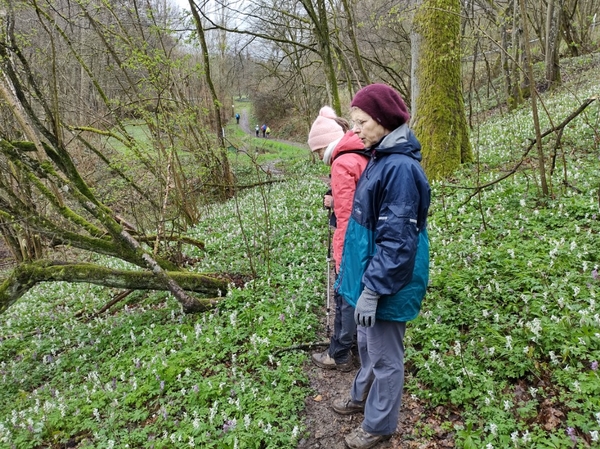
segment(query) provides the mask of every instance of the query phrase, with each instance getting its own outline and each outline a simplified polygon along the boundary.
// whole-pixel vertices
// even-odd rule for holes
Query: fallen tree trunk
[[[0,286],[0,314],[5,311],[36,284],[44,282],[53,282],[90,283],[107,287],[119,288],[135,290],[170,290],[164,281],[153,272],[147,271],[116,270],[89,263],[66,263],[42,260],[31,262],[23,263],[16,267],[9,276]],[[186,291],[202,294],[203,298],[190,297],[194,301],[184,306],[185,312],[202,312],[216,305],[217,297],[225,296],[228,287],[227,281],[200,274],[180,271],[169,271],[164,273],[180,287]]]

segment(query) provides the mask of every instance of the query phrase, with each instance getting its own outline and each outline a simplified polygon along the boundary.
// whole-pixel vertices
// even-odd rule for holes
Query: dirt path
[[[346,449],[344,436],[361,425],[363,415],[359,414],[344,416],[336,414],[331,407],[334,399],[340,396],[348,396],[353,379],[359,367],[359,359],[355,357],[355,370],[346,373],[335,370],[325,370],[317,367],[309,361],[305,364],[305,368],[313,393],[305,399],[305,419],[307,435],[299,442],[298,449]],[[405,391],[397,430],[390,440],[379,444],[373,449],[446,449],[455,447],[452,432],[442,429],[442,423],[448,420],[448,411],[444,409],[427,410],[426,406]],[[326,333],[326,308],[323,304],[322,312],[320,341],[328,341]],[[333,327],[335,315],[331,312],[329,320],[330,326]],[[459,416],[449,417],[454,422],[459,420]],[[407,371],[406,376],[411,376]],[[324,347],[316,350],[324,350]]]
[[[325,370],[317,367],[309,361],[304,366],[313,393],[305,399],[304,415],[306,426],[306,436],[299,441],[297,449],[346,449],[344,436],[361,425],[363,414],[344,416],[336,414],[331,408],[334,399],[340,396],[347,396],[359,365],[358,358],[355,358],[355,370],[346,373],[335,370]],[[445,449],[454,447],[452,434],[442,429],[440,424],[447,419],[427,411],[425,406],[405,392],[397,431],[389,441],[377,445],[374,449]],[[240,126],[248,135],[255,136],[255,123],[250,123],[248,111],[243,109],[240,114]],[[318,341],[329,341],[325,331],[327,325],[325,303],[322,308],[321,331]],[[424,425],[430,430],[427,436],[419,436],[414,428]],[[329,324],[333,328],[335,307],[329,317]],[[298,143],[274,139],[294,145],[303,145]],[[333,284],[334,275],[333,269],[330,278]],[[314,351],[325,350],[324,346]]]
[[[245,133],[250,135],[256,137],[255,127],[257,123],[251,123],[248,111],[244,108],[240,113],[240,121],[239,125]],[[274,137],[274,133],[267,139],[277,141],[283,143],[300,147],[304,147],[308,148],[307,144],[288,140],[280,139]],[[262,131],[259,131],[259,138],[262,138]]]
[[[335,370],[324,370],[317,367],[309,361],[304,366],[314,393],[305,399],[305,422],[308,435],[299,442],[298,449],[342,449],[346,448],[344,436],[361,425],[363,414],[344,416],[336,414],[331,408],[334,399],[340,396],[348,396],[352,382],[359,366],[358,358],[355,358],[355,370],[345,373]],[[404,396],[397,430],[390,440],[377,445],[374,449],[445,449],[455,447],[452,434],[442,429],[441,424],[447,419],[442,416],[437,416],[436,412],[427,411],[424,405],[410,395],[405,392]],[[426,435],[420,436],[414,431],[420,427],[429,429]],[[326,336],[323,332],[322,341],[327,341]]]
[[[252,125],[252,130],[249,122],[248,111],[244,108],[240,113],[240,122],[239,124],[243,131],[248,134],[255,135],[254,125],[253,127]]]

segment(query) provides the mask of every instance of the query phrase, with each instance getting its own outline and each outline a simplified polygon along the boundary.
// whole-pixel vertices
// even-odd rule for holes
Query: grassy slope
[[[136,293],[98,319],[85,316],[105,304],[114,292],[93,286],[45,285],[37,287],[0,318],[0,448],[29,448],[70,443],[79,447],[114,447],[293,448],[302,433],[300,415],[307,384],[300,366],[306,355],[293,351],[277,353],[277,348],[314,340],[318,306],[324,303],[326,216],[320,205],[325,167],[311,164],[302,152],[299,163],[288,168],[287,182],[271,184],[244,193],[235,201],[205,209],[203,223],[191,232],[208,243],[204,254],[189,248],[190,256],[201,258],[197,271],[249,273],[253,268],[261,277],[242,288],[234,288],[215,311],[201,315],[183,315],[174,299],[162,293]],[[443,430],[454,433],[458,447],[583,447],[598,445],[594,438],[600,429],[600,382],[593,363],[600,360],[600,320],[595,298],[600,282],[593,274],[598,262],[600,223],[598,219],[598,102],[564,132],[562,149],[552,182],[554,197],[543,204],[540,200],[533,163],[526,163],[522,171],[467,202],[470,191],[447,184],[434,185],[430,231],[432,254],[431,286],[421,316],[408,327],[407,358],[412,375],[406,389],[434,407],[444,405]],[[528,109],[508,115],[494,115],[472,133],[481,161],[479,183],[495,178],[518,159],[528,138],[534,136]],[[578,106],[580,99],[597,93],[598,78],[592,71],[578,76],[563,94],[546,94],[545,101],[556,123]],[[461,186],[475,186],[477,169],[469,167],[454,177]],[[263,173],[245,162],[239,172],[240,177]],[[280,159],[274,149],[264,155],[267,159]],[[415,432],[436,432],[422,425]],[[450,412],[458,412],[460,419],[450,418]]]

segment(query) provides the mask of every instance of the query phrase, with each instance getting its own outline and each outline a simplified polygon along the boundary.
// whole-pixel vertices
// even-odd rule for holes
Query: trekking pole
[[[330,276],[331,268],[330,270],[331,254],[331,226],[330,222],[331,218],[331,208],[328,208],[328,220],[327,224],[328,230],[328,235],[327,258],[327,293],[326,316],[326,327],[327,337],[329,340],[331,331],[330,324],[330,300],[331,302],[330,293]]]

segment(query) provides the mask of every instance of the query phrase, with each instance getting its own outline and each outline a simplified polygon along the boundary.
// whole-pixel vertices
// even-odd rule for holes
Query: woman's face
[[[324,156],[326,149],[327,148],[321,148],[319,149],[314,151],[318,156],[322,161],[324,158]]]
[[[385,136],[391,132],[387,130],[373,119],[365,112],[359,108],[355,107],[351,111],[351,119],[354,124],[352,129],[364,143],[365,148],[369,148],[376,144]]]

